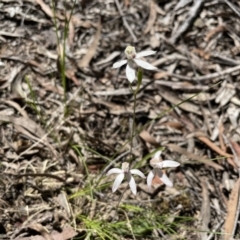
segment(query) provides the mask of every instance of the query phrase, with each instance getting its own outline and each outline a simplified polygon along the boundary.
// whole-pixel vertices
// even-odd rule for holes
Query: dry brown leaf
[[[224,125],[222,124],[222,120],[219,125],[219,139],[220,147],[225,153],[226,149],[226,148],[223,137],[224,129]]]
[[[178,105],[178,107],[188,112],[192,112],[198,115],[202,115],[201,111],[200,110],[199,106],[196,105],[188,101],[182,102],[185,100],[180,99],[176,94],[176,93],[167,88],[163,87],[158,87],[159,89],[159,93],[163,98],[169,102],[174,105]],[[208,116],[210,113],[208,109],[204,109],[205,112]]]
[[[147,23],[147,25],[144,31],[144,34],[147,34],[152,28],[156,20],[157,15],[157,11],[156,4],[154,1],[155,0],[151,0],[150,5],[150,10],[149,17]]]
[[[78,66],[81,68],[87,67],[89,64],[94,55],[95,55],[100,38],[101,34],[101,22],[99,21],[96,33],[94,37],[94,40],[88,50],[86,54],[80,61]]]
[[[127,8],[130,4],[130,0],[124,0],[124,4]]]
[[[183,131],[184,127],[183,124],[179,123],[180,122],[169,121],[167,122],[165,122],[161,124],[161,125],[169,127],[174,129]]]
[[[192,54],[193,53],[199,54],[198,55],[206,60],[209,60],[210,58],[210,54],[202,49],[196,48],[192,50]]]
[[[29,225],[27,226],[30,228],[40,233],[41,233],[41,234],[44,238],[46,240],[54,240],[52,236],[51,236],[45,227],[44,227],[39,223],[34,222]]]
[[[21,117],[17,117],[4,115],[0,115],[0,122],[9,122],[16,125],[17,126],[18,124],[20,128],[22,127],[31,133],[39,138],[41,143],[47,146],[51,149],[55,156],[57,156],[56,151],[56,150],[50,145],[46,137],[44,140],[40,138],[44,138],[46,135],[44,131],[41,127],[41,126],[36,123],[32,120],[28,118]],[[36,140],[38,140],[37,137]]]
[[[206,35],[205,40],[207,42],[216,34],[220,32],[221,32],[225,31],[226,27],[224,25],[220,25],[218,26],[212,30]]]
[[[10,100],[1,100],[2,102],[11,106],[15,108],[23,117],[28,118],[29,118],[27,112],[22,108],[21,107],[18,103]]]
[[[29,131],[36,136],[41,137],[43,137],[45,133],[44,132],[42,128],[32,120],[28,118],[21,117],[17,117],[4,115],[0,115],[0,121],[5,122],[9,122],[14,124],[19,125],[23,127]]]
[[[69,26],[68,29],[69,27],[68,32],[68,44],[70,48],[72,45],[73,45],[75,33],[75,30],[72,18],[69,22]]]
[[[225,169],[220,165],[212,161],[211,160],[204,157],[199,156],[189,152],[185,149],[178,146],[179,145],[172,144],[168,144],[166,145],[171,151],[175,151],[186,156],[189,160],[190,159],[197,161],[201,163],[203,163],[214,168],[215,170],[219,171]],[[189,163],[191,163],[190,161]]]
[[[12,96],[10,97],[15,98],[21,98],[25,99],[26,97],[26,93],[23,91],[22,86],[22,80],[26,73],[27,73],[28,69],[27,67],[24,68],[22,67],[19,68],[14,70],[16,74],[11,83],[11,88]]]
[[[39,4],[42,9],[46,14],[47,15],[52,18],[54,16],[52,11],[50,7],[46,4],[45,5],[44,1],[40,0],[35,0],[36,3]]]
[[[230,141],[233,147],[236,152],[237,156],[240,158],[240,145],[237,143],[233,141]]]
[[[101,99],[97,99],[97,98],[93,100],[96,104],[100,104],[106,106],[108,108],[109,108],[110,113],[115,115],[119,115],[127,113],[132,113],[132,107],[130,106],[124,106],[116,104],[111,102],[105,101]],[[149,110],[149,106],[147,105],[148,106],[144,106],[141,108],[137,108],[136,110],[137,114],[139,112],[148,112]]]
[[[233,189],[232,190],[228,203],[228,209],[224,227],[225,233],[226,234],[224,238],[224,240],[230,240],[232,239],[233,231],[234,231],[235,219],[237,208],[239,196],[240,188],[240,177],[236,182]]]
[[[160,145],[156,140],[148,131],[144,130],[138,135],[146,142],[149,143],[154,146],[157,147],[161,146]]]
[[[67,194],[63,191],[57,196],[56,200],[63,209],[65,209],[66,212],[69,218],[71,215],[71,211],[72,213],[71,206],[70,207],[69,202],[67,198]]]
[[[199,140],[203,142],[208,146],[214,151],[220,155],[223,156],[232,158],[230,157],[233,157],[233,155],[227,153],[222,150],[210,140],[207,137],[203,136],[196,136]]]
[[[203,179],[202,184],[202,198],[201,215],[202,226],[201,233],[201,239],[204,240],[208,237],[207,236],[209,229],[208,224],[209,226],[211,213],[210,202],[208,188],[207,184],[206,179]]]
[[[154,74],[154,79],[159,79],[169,76],[168,72],[165,72],[161,71],[163,72],[158,72]]]
[[[72,227],[68,226],[63,229],[61,233],[54,231],[51,233],[50,238],[52,240],[67,240],[72,238],[77,235],[77,233]],[[49,238],[46,238],[42,236],[37,235],[33,237],[23,237],[17,238],[14,240],[45,240],[49,240]],[[34,226],[31,227],[34,229]]]
[[[240,167],[240,145],[237,143],[233,141],[230,141],[230,146],[233,152],[235,151],[234,156],[234,160],[235,160],[234,162],[232,158],[232,160],[235,168],[236,168]]]
[[[75,27],[80,27],[89,28],[93,26],[96,27],[95,24],[89,21],[84,21],[79,18],[79,16],[75,15],[74,14],[71,18],[71,20]],[[68,19],[70,16],[68,13],[67,15]]]

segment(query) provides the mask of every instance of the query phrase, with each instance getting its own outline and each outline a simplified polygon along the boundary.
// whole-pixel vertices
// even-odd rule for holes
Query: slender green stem
[[[137,91],[134,91],[131,85],[130,86],[130,87],[134,97],[134,103],[133,110],[132,125],[131,138],[131,142],[130,153],[132,153],[133,144],[135,133],[135,127],[136,111],[136,101]]]
[[[65,61],[66,57],[66,42],[68,34],[69,28],[69,24],[73,13],[74,7],[75,9],[76,0],[74,0],[74,4],[72,9],[71,10],[69,17],[67,17],[66,10],[65,8],[65,12],[64,30],[63,39],[63,46],[61,46],[60,38],[58,35],[57,19],[56,12],[56,8],[54,0],[52,0],[53,18],[56,34],[58,47],[59,49],[59,53],[60,59],[59,57],[59,62],[61,77],[62,84],[64,91],[64,104],[66,105],[67,98],[66,95],[66,77],[65,73],[66,67]],[[64,112],[66,113],[66,108]]]
[[[131,85],[130,86],[132,92],[134,97],[133,115],[132,128],[131,140],[131,144],[130,153],[132,153],[133,144],[134,138],[137,134],[136,131],[136,109],[137,95],[141,85],[142,81],[142,77],[143,75],[142,70],[143,69],[139,68],[137,74],[138,81],[137,82],[137,87],[135,91],[133,89]]]

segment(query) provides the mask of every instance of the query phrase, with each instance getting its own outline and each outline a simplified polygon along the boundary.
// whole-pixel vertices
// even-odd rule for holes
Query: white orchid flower
[[[173,184],[169,178],[167,176],[162,170],[162,168],[171,167],[177,167],[181,164],[177,162],[172,160],[168,160],[160,161],[160,159],[161,151],[159,151],[155,153],[154,158],[150,160],[150,164],[153,168],[153,170],[148,174],[147,179],[147,183],[149,190],[151,187],[153,178],[156,176],[157,176],[161,179],[164,184],[170,187],[174,186],[173,185]]]
[[[123,163],[122,164],[122,169],[118,168],[113,168],[108,171],[106,175],[108,176],[109,175],[114,173],[118,175],[115,180],[112,187],[112,192],[115,192],[118,188],[122,182],[124,178],[125,176],[129,184],[131,190],[134,195],[136,195],[137,191],[136,184],[134,179],[131,174],[135,174],[143,178],[145,178],[144,174],[139,170],[135,169],[129,169],[129,163],[125,162]]]
[[[146,51],[144,51],[137,54],[135,48],[136,47],[128,46],[125,50],[126,60],[122,60],[117,62],[113,64],[113,68],[119,68],[124,65],[127,64],[126,69],[126,74],[127,78],[131,84],[135,79],[136,75],[136,71],[134,68],[134,63],[142,68],[149,70],[156,70],[157,68],[149,63],[144,61],[139,58],[143,57],[148,56],[156,53],[156,51],[150,51],[152,50]]]

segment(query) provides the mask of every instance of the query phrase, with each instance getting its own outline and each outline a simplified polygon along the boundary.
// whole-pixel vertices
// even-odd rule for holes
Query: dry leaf
[[[226,31],[224,30],[226,29],[224,25],[220,25],[218,26],[214,29],[212,30],[206,35],[205,40],[207,42],[216,34],[220,32]]]
[[[204,50],[199,48],[194,48],[196,49],[193,49],[192,53],[194,53],[198,54],[198,55],[206,60],[209,60],[210,58],[210,54]]]
[[[68,38],[68,44],[70,48],[72,45],[73,45],[75,33],[75,30],[72,18],[69,23]]]
[[[157,147],[161,146],[160,145],[152,135],[150,135],[150,133],[145,130],[143,130],[139,135],[145,142],[149,143],[154,146]]]
[[[208,188],[207,184],[206,179],[203,179],[202,184],[202,198],[201,215],[202,224],[201,235],[201,239],[204,240],[208,237],[207,236],[209,230],[208,226],[210,222],[211,210],[210,206],[210,202]]]
[[[99,20],[98,27],[96,33],[94,37],[94,40],[88,50],[86,54],[80,61],[78,65],[81,68],[87,67],[89,64],[94,55],[95,55],[100,38],[101,34],[101,27],[102,27],[100,22]]]
[[[148,20],[146,28],[144,31],[144,34],[147,34],[152,28],[156,20],[157,14],[156,5],[154,1],[155,0],[152,0],[150,3],[150,11]]]
[[[237,219],[235,220],[238,203],[240,187],[240,177],[235,184],[230,196],[228,203],[228,209],[226,218],[224,228],[225,235],[224,240],[231,240],[233,234],[235,222]]]
[[[36,3],[39,4],[42,9],[46,14],[47,15],[52,18],[54,16],[52,11],[50,7],[41,0],[35,0]]]
[[[227,153],[222,150],[210,140],[206,137],[202,136],[196,136],[199,140],[203,142],[208,146],[214,151],[220,155],[222,156],[229,157],[233,157],[233,155]]]
[[[178,105],[178,107],[188,112],[192,112],[198,115],[202,115],[202,113],[200,110],[199,106],[196,105],[188,101],[185,101],[179,98],[176,94],[176,93],[167,88],[163,87],[158,87],[159,89],[159,93],[163,98],[169,102],[174,105]],[[210,115],[210,113],[208,109],[204,109],[205,113],[208,115]]]
[[[161,71],[163,72],[158,72],[154,74],[154,79],[159,79],[169,76],[168,72],[165,72]]]
[[[219,171],[225,169],[220,165],[212,161],[211,160],[204,157],[199,156],[187,151],[186,149],[182,148],[177,145],[173,144],[168,144],[166,145],[171,151],[175,151],[186,156],[189,160],[190,159],[197,161],[201,163],[203,163],[212,167],[216,170]],[[193,163],[196,164],[196,162]],[[191,163],[190,161],[189,163]]]
[[[36,235],[33,237],[23,237],[17,238],[14,240],[47,240],[51,239],[56,240],[67,240],[72,238],[77,235],[77,233],[72,227],[68,226],[64,228],[61,233],[54,231],[52,232],[50,236],[52,238],[47,238],[37,235]],[[34,226],[32,226],[33,228],[34,230]]]

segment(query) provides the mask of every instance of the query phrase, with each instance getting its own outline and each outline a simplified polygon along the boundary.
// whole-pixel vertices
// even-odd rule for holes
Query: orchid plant
[[[135,174],[143,178],[145,178],[144,174],[139,170],[137,169],[130,169],[129,167],[129,163],[125,162],[123,163],[122,164],[122,169],[118,168],[114,168],[110,169],[107,173],[107,176],[114,173],[117,174],[118,174],[116,178],[112,187],[112,192],[115,192],[123,181],[123,180],[125,176],[129,184],[131,190],[134,195],[136,195],[137,191],[136,184],[134,179],[131,174]]]
[[[134,65],[134,63],[138,66],[144,69],[151,70],[157,70],[157,68],[149,63],[142,60],[141,58],[147,56],[151,55],[156,53],[156,51],[150,51],[152,50],[147,51],[139,52],[141,53],[136,53],[135,47],[131,46],[128,46],[125,50],[125,55],[127,59],[121,60],[113,64],[113,68],[119,68],[124,65],[127,64],[126,69],[126,74],[127,78],[131,84],[135,80],[136,76],[136,71]]]
[[[160,159],[161,151],[157,151],[154,156],[150,161],[150,164],[153,168],[152,172],[151,170],[147,177],[147,183],[149,190],[151,187],[153,178],[156,176],[158,176],[164,184],[172,188],[173,184],[169,178],[167,176],[162,170],[162,168],[171,167],[177,167],[181,164],[177,162],[172,160],[168,160],[160,161]]]
[[[131,83],[136,79],[136,74],[135,65],[139,66],[137,78],[138,78],[138,85],[136,90],[134,92],[130,84],[130,87],[134,95],[134,104],[133,119],[132,136],[131,141],[134,136],[134,127],[136,104],[136,96],[142,81],[142,70],[141,68],[149,70],[157,70],[157,68],[149,63],[140,58],[151,55],[157,53],[154,51],[144,51],[137,54],[134,46],[128,46],[125,50],[126,59],[117,62],[113,64],[113,68],[118,68],[126,64],[127,64],[126,69],[126,75],[129,82]],[[157,176],[161,179],[164,184],[171,187],[174,186],[172,182],[162,170],[162,168],[169,167],[176,167],[180,165],[178,162],[171,160],[167,160],[161,161],[160,156],[162,151],[157,151],[154,156],[150,161],[150,164],[154,169],[148,174],[147,179],[147,185],[150,190],[153,178]],[[125,162],[122,165],[122,169],[116,168],[111,169],[107,172],[107,176],[111,174],[118,174],[113,184],[112,188],[112,192],[115,192],[119,187],[125,177],[129,184],[131,191],[135,196],[137,192],[137,189],[135,181],[131,174],[135,174],[143,178],[145,178],[143,173],[137,169],[130,169],[129,163]],[[132,149],[132,141],[131,143],[131,151]]]
[[[153,177],[157,176],[161,179],[164,184],[170,187],[174,186],[173,185],[171,181],[167,176],[162,170],[162,168],[171,167],[177,167],[181,164],[177,162],[172,160],[167,160],[161,161],[160,159],[161,151],[157,151],[154,156],[150,161],[150,164],[153,168],[153,170],[148,174],[147,179],[147,185],[149,189],[151,188]],[[129,163],[125,162],[122,165],[122,169],[118,168],[114,168],[110,169],[107,173],[107,176],[114,173],[119,175],[115,178],[115,179],[114,183],[112,187],[112,192],[114,192],[118,189],[124,178],[125,176],[129,184],[131,190],[134,195],[137,193],[135,181],[131,174],[135,174],[143,178],[145,178],[144,174],[139,170],[137,169],[130,169],[129,167]]]

